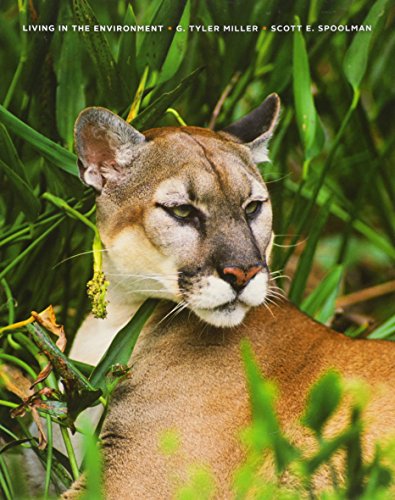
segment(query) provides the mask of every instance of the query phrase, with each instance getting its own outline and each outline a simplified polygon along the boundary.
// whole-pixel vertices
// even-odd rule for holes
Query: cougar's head
[[[267,143],[273,131],[279,112],[279,97],[273,93],[252,113],[220,132],[194,127],[165,127],[141,133],[105,108],[88,108],[82,112],[76,122],[75,134],[81,179],[97,191],[97,222],[105,248],[106,273],[120,300],[126,302],[137,297],[159,297],[171,300],[193,311],[198,317],[215,326],[228,327],[239,324],[249,309],[264,303],[268,290],[268,262],[272,239],[272,212],[268,191],[254,163],[267,160]]]

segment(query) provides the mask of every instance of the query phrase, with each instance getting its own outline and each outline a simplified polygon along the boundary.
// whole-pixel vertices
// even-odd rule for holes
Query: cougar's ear
[[[81,180],[86,184],[101,192],[108,179],[116,181],[123,177],[135,154],[136,145],[143,143],[146,139],[143,135],[122,119],[107,109],[96,107],[91,107],[82,111],[75,122],[75,145],[78,157],[78,163]]]
[[[280,100],[278,95],[274,93],[269,95],[261,105],[246,116],[227,127],[224,131],[233,135],[240,139],[250,147],[254,161],[258,163],[269,160],[267,148],[268,142],[273,133],[279,116],[280,108]]]

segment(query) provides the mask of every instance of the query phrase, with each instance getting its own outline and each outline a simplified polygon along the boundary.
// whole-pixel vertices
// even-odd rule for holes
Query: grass
[[[284,111],[271,146],[272,163],[260,166],[271,192],[276,236],[272,268],[293,277],[291,287],[285,277],[277,280],[292,300],[315,318],[353,336],[395,339],[394,305],[395,181],[390,169],[394,161],[394,126],[389,118],[394,102],[392,51],[395,43],[393,7],[389,1],[332,2],[328,13],[322,1],[273,3],[245,1],[226,2],[171,0],[132,3],[118,0],[110,4],[97,0],[49,1],[3,0],[0,15],[0,184],[0,326],[12,324],[53,303],[59,323],[65,325],[69,345],[90,307],[85,284],[93,277],[92,253],[95,228],[93,193],[79,183],[73,145],[73,124],[80,110],[87,105],[105,106],[131,121],[138,129],[184,123],[220,129],[258,105],[271,91],[280,94]],[[20,395],[9,393],[9,366],[17,366],[26,379],[32,380],[48,362],[37,346],[46,341],[53,360],[63,356],[43,329],[35,323],[2,333],[0,351],[1,435],[6,447],[0,455],[0,487],[5,498],[21,497],[23,489],[12,465],[23,447],[31,446],[41,458],[47,473],[43,496],[50,496],[49,485],[67,483],[78,473],[66,430],[62,432],[69,454],[63,457],[52,447],[49,426],[47,450],[40,450],[28,431],[28,416],[10,419],[9,410],[20,404]],[[118,379],[122,377],[136,336],[155,305],[148,302],[96,368],[70,362],[65,354],[67,373],[85,395],[65,394],[58,388],[59,369],[38,388],[52,388],[54,396],[33,404],[54,425],[72,426],[70,406],[75,414],[99,399],[104,406]],[[255,24],[268,27],[280,24],[321,24],[324,18],[326,24],[372,24],[373,32],[315,32],[273,33],[270,29],[247,33],[201,33],[166,29],[159,33],[83,33],[72,32],[27,33],[21,30],[23,24],[161,24],[168,26],[195,24]],[[387,485],[381,450],[373,462],[349,469],[346,490],[338,490],[339,498],[373,494]],[[358,438],[359,415],[357,406],[349,425],[350,437],[338,437],[342,447]],[[194,487],[211,478],[200,470],[179,496],[192,499]],[[255,484],[253,470],[242,471],[241,490]],[[308,483],[312,473],[302,458],[292,458]],[[283,439],[282,444],[266,444],[270,450],[291,450]],[[268,485],[266,495],[283,494],[276,485]],[[110,383],[105,377],[112,365],[119,365]],[[350,298],[341,315],[334,313]],[[323,451],[323,460],[327,462],[331,453]],[[266,386],[267,402],[270,408],[270,390]]]

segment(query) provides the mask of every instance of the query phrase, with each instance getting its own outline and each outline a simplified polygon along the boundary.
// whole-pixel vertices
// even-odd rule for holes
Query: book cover
[[[278,287],[289,300],[316,320],[352,337],[395,340],[394,119],[394,6],[387,0],[286,2],[241,0],[161,0],[145,1],[57,0],[2,0],[0,11],[0,321],[0,380],[1,416],[0,487],[5,498],[22,498],[30,488],[21,470],[21,449],[31,438],[24,419],[10,419],[9,407],[16,411],[15,416],[31,413],[37,422],[39,414],[73,428],[76,415],[96,401],[111,367],[114,379],[125,377],[127,355],[107,358],[91,384],[93,366],[69,362],[67,357],[76,334],[89,311],[105,318],[108,299],[106,292],[112,278],[103,272],[102,255],[106,250],[95,225],[95,190],[80,181],[73,131],[77,117],[87,107],[104,107],[119,116],[141,133],[153,128],[195,126],[220,131],[258,107],[274,92],[281,100],[280,119],[269,145],[269,160],[257,164],[269,190],[273,211],[274,242],[270,269]],[[52,441],[40,426],[40,454],[46,468],[40,494],[63,490],[80,473],[72,454],[52,452]],[[82,403],[73,389],[66,397],[57,395],[56,382],[48,382],[42,350],[49,357],[57,379],[70,379],[83,394]],[[132,326],[136,335],[156,305],[147,301]],[[38,313],[48,311],[39,333],[34,333]],[[38,377],[45,383],[33,393],[27,384]],[[48,337],[42,327],[49,327],[51,347],[45,347]],[[149,183],[149,170],[140,181]],[[56,463],[64,472],[54,473]]]

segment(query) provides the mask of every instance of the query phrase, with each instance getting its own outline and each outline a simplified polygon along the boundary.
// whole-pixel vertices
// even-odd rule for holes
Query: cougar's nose
[[[263,269],[263,264],[256,264],[252,266],[245,270],[237,266],[228,266],[223,268],[218,271],[222,279],[228,283],[237,291],[239,291],[247,285],[251,279]]]

